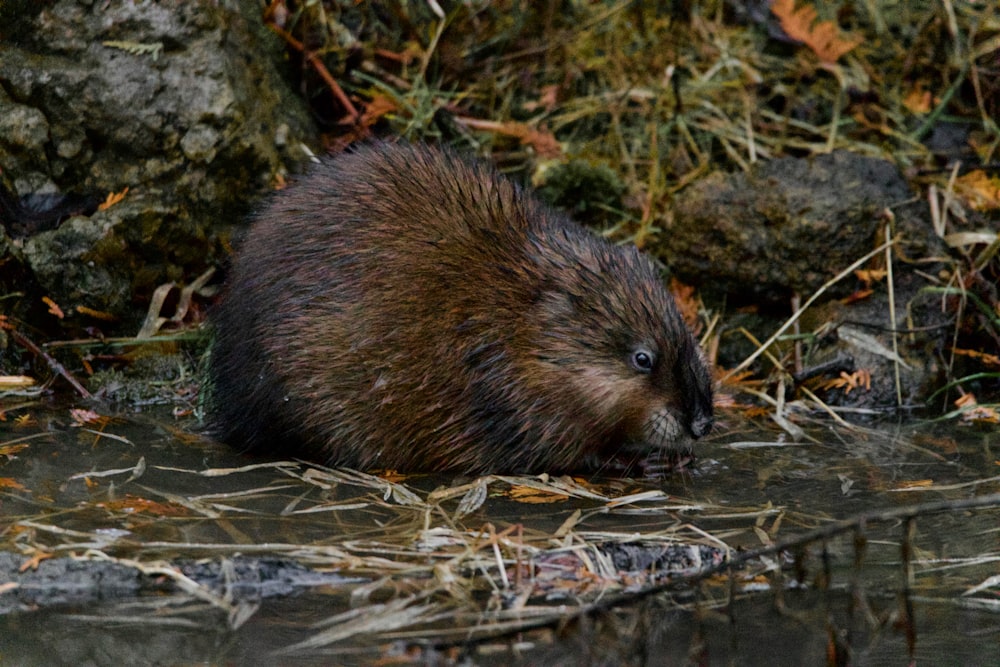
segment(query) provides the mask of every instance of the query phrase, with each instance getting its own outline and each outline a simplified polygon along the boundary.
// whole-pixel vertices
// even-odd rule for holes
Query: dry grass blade
[[[896,242],[891,238],[856,261],[825,283],[803,303],[799,309],[753,353],[746,358],[736,367],[728,371],[726,377],[732,376],[748,367],[760,356],[783,334],[796,323],[804,312],[818,300],[830,287],[851,275],[873,257],[882,253]]]
[[[324,629],[308,639],[275,652],[279,655],[285,655],[311,649],[321,648],[358,635],[376,635],[412,625],[442,620],[448,616],[447,605],[425,601],[427,595],[420,595],[412,597],[396,599],[384,604],[374,604],[337,615],[319,624]]]
[[[92,478],[99,478],[119,475],[124,474],[132,474],[128,481],[136,479],[142,475],[146,467],[144,456],[140,458],[136,465],[130,468],[114,469],[99,471],[92,471],[84,473],[77,473],[68,477],[68,480],[72,480]]]

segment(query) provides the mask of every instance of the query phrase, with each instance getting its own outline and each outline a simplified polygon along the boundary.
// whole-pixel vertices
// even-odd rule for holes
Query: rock
[[[890,162],[841,150],[810,159],[784,158],[758,164],[747,174],[713,174],[683,191],[674,205],[674,217],[662,249],[672,271],[686,283],[705,286],[747,301],[784,300],[795,291],[804,298],[882,242],[876,237],[885,221],[884,210],[901,206],[913,197],[899,170]],[[924,247],[937,242],[927,221],[908,213],[905,217],[897,211],[897,225],[906,232],[907,241]]]
[[[912,264],[907,258],[945,257],[948,252],[926,218],[924,202],[915,201],[901,173],[891,162],[840,151],[809,159],[783,158],[756,165],[749,174],[714,174],[692,185],[677,199],[664,253],[673,272],[683,281],[703,287],[705,292],[725,295],[729,302],[759,305],[753,333],[763,341],[789,316],[791,295],[797,293],[803,301],[839,273],[883,242],[888,209],[900,242],[893,251],[895,322],[898,333],[894,350],[887,279],[873,283],[871,295],[842,304],[838,298],[862,287],[852,275],[833,287],[801,318],[802,332],[819,332],[815,339],[803,342],[803,377],[797,378],[830,404],[879,412],[903,405],[919,405],[942,378],[934,350],[943,347],[952,332],[933,295],[921,290],[929,283],[917,270],[933,275],[941,267],[932,263]],[[725,337],[734,349],[719,351],[722,365],[735,365],[748,354],[737,317],[727,320],[735,335]],[[848,374],[861,370],[870,374],[871,388],[843,384],[842,371]],[[776,356],[789,353],[788,344],[780,344]],[[863,268],[885,264],[881,255]],[[767,371],[771,366],[762,362],[757,371]],[[898,365],[900,390],[897,397],[896,376]]]
[[[191,280],[223,253],[229,225],[240,220],[258,196],[272,187],[276,176],[299,170],[308,157],[301,145],[315,141],[315,130],[303,103],[287,89],[278,67],[282,53],[280,41],[261,24],[259,3],[252,0],[224,3],[180,0],[87,2],[56,0],[0,8],[0,45],[0,177],[23,199],[34,195],[79,193],[100,198],[129,189],[124,201],[89,218],[72,217],[53,230],[44,224],[21,225],[4,220],[9,235],[26,228],[25,258],[48,295],[66,310],[80,304],[122,316],[123,333],[131,333],[154,286],[169,280]],[[6,265],[0,265],[0,286],[11,282]]]
[[[115,275],[122,264],[121,259],[123,244],[111,233],[113,227],[100,212],[91,217],[77,216],[66,221],[58,229],[38,233],[24,243],[24,254],[37,279],[47,295],[58,294],[57,302],[68,304],[86,304],[90,307],[107,312],[123,303],[129,303],[130,284],[124,275]]]

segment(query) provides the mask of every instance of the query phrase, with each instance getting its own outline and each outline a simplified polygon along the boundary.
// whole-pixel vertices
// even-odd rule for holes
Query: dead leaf
[[[886,269],[859,269],[854,272],[857,278],[862,281],[865,285],[869,287],[874,283],[880,282],[885,279],[888,273]]]
[[[539,110],[547,112],[553,111],[557,105],[559,86],[554,84],[550,84],[542,87],[537,101],[531,101],[524,103],[523,108],[530,113]]]
[[[118,203],[124,199],[130,189],[126,187],[119,193],[109,193],[105,201],[98,206],[98,211],[104,211]]]
[[[122,499],[100,503],[95,506],[112,511],[116,511],[134,514],[143,513],[158,516],[185,516],[189,514],[188,509],[169,503],[162,503],[129,494]]]
[[[77,313],[105,321],[115,321],[119,318],[109,313],[93,309],[82,305],[77,305],[75,309]]]
[[[42,300],[48,307],[48,312],[56,316],[57,318],[62,319],[65,317],[63,312],[61,308],[52,299],[47,296],[43,296]]]
[[[974,394],[970,393],[965,393],[954,401],[954,405],[959,408],[976,406],[977,402]]]
[[[80,426],[87,424],[94,424],[107,423],[108,418],[90,410],[78,408],[74,408],[69,410],[75,425]]]
[[[915,114],[925,114],[929,113],[932,107],[932,96],[929,90],[926,90],[921,83],[918,83],[904,96],[902,102],[905,108]]]
[[[30,569],[36,570],[41,562],[54,557],[54,554],[38,551],[18,567],[20,572],[22,573]]]
[[[938,437],[925,434],[917,434],[914,438],[914,442],[922,447],[934,450],[948,456],[952,456],[958,453],[959,449],[957,441],[949,437]]]
[[[22,427],[31,426],[37,424],[35,417],[30,413],[25,413],[18,416],[14,419],[14,421],[17,427]],[[2,416],[1,412],[0,416]]]
[[[161,312],[168,297],[177,289],[177,285],[172,282],[163,284],[156,288],[151,298],[146,317],[139,331],[135,336],[139,339],[146,339],[151,338],[167,323],[179,324],[183,322],[189,311],[195,293],[201,294],[205,293],[205,286],[214,275],[215,269],[210,267],[189,284],[180,289],[173,315],[166,317],[162,316]]]
[[[669,289],[674,298],[676,304],[685,322],[692,330],[696,335],[700,333],[701,323],[699,316],[699,310],[700,302],[696,296],[695,287],[687,285],[672,277],[669,284]]]
[[[530,145],[540,157],[556,158],[561,156],[562,152],[561,146],[553,134],[544,128],[539,129],[523,123],[490,121],[467,117],[457,117],[456,120],[469,127],[519,139],[522,145]]]
[[[955,191],[961,195],[970,208],[981,211],[1000,209],[1000,176],[990,176],[982,170],[974,170],[956,179],[955,186]]]
[[[359,122],[362,127],[371,127],[380,119],[388,114],[398,111],[399,107],[394,100],[387,96],[375,93],[372,98],[365,106]]]
[[[860,289],[841,299],[841,304],[848,305],[865,300],[873,294],[874,290],[865,288],[867,289]]]
[[[28,376],[18,375],[14,376],[8,375],[0,376],[0,391],[9,390],[21,389],[33,386],[37,383],[34,379]]]
[[[515,485],[510,488],[506,495],[512,499],[518,502],[533,504],[545,504],[564,501],[568,499],[567,495],[560,494],[543,491],[531,487]]]
[[[961,419],[964,422],[983,424],[1000,424],[1000,414],[995,407],[978,404],[973,394],[967,393],[953,403],[962,410]]]
[[[833,21],[817,21],[818,13],[811,4],[803,4],[799,9],[795,9],[795,0],[772,0],[771,11],[779,18],[782,28],[788,36],[809,46],[823,63],[832,64],[863,41],[861,37],[841,37],[839,27]]]
[[[860,369],[850,374],[842,371],[839,377],[828,381],[820,385],[824,389],[840,388],[844,390],[844,395],[849,394],[852,390],[864,388],[868,392],[871,388],[871,376],[869,371],[865,369]]]
[[[391,469],[387,469],[376,473],[376,476],[389,482],[395,484],[399,484],[404,482],[411,476],[402,474],[395,470]]]
[[[911,480],[902,482],[890,488],[896,490],[904,490],[916,488],[924,488],[933,486],[933,480],[925,479],[921,480]]]
[[[164,304],[167,298],[176,287],[176,283],[170,282],[161,285],[156,288],[150,300],[150,303],[145,320],[140,329],[136,334],[136,338],[145,339],[153,337],[158,330],[168,321],[168,318],[162,317],[161,312]]]
[[[953,348],[952,352],[957,355],[966,356],[977,359],[986,365],[1000,368],[1000,356],[976,350]]]
[[[21,484],[12,478],[6,477],[0,477],[0,488],[11,489],[26,491],[27,489]]]

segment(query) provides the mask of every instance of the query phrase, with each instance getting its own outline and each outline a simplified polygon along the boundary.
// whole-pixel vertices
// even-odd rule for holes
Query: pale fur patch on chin
[[[653,447],[663,449],[685,449],[690,447],[690,441],[681,422],[671,408],[663,408],[651,415],[645,424],[643,434],[647,444]]]

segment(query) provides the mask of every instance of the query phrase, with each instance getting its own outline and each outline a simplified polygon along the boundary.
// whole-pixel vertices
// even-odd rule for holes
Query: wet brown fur
[[[701,356],[652,263],[633,247],[614,246],[536,201],[489,168],[432,148],[372,144],[325,162],[290,188],[277,194],[258,212],[233,266],[228,291],[213,316],[217,337],[212,353],[212,427],[217,436],[239,448],[310,458],[334,465],[407,470],[455,469],[470,473],[581,469],[587,457],[604,457],[631,443],[682,449],[710,428],[712,415],[710,379]],[[636,370],[633,356],[639,347],[656,356],[651,373]]]

